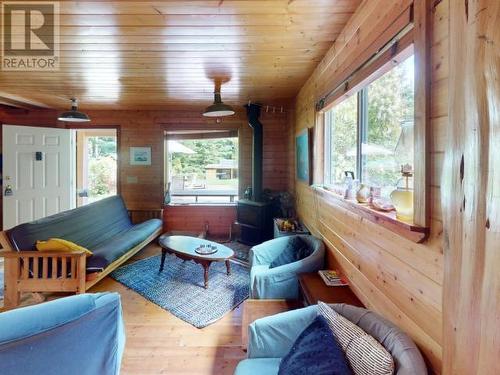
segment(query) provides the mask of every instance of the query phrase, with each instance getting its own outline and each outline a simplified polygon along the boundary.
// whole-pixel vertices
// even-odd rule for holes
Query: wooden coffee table
[[[186,236],[165,234],[159,237],[159,244],[162,248],[162,254],[159,272],[163,271],[166,254],[170,253],[183,260],[191,260],[201,265],[204,270],[204,285],[206,290],[208,288],[209,272],[209,268],[212,262],[225,262],[227,271],[227,276],[231,274],[230,262],[229,261],[234,255],[234,251],[224,245],[200,238]],[[194,250],[201,245],[217,246],[217,252],[210,254],[199,254]]]

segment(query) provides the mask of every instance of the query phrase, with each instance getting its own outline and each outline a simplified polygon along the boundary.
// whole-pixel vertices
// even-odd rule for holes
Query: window
[[[335,107],[335,110],[327,112],[326,119],[330,125],[326,130],[327,149],[330,149],[330,158],[326,158],[326,175],[330,183],[343,180],[344,171],[356,171],[357,141],[357,121],[357,96],[353,95]]]
[[[116,129],[79,129],[74,131],[76,132],[76,155],[77,207],[85,205],[102,199],[117,194],[117,135]]]
[[[233,136],[207,139],[203,138],[192,138],[197,135],[188,136],[183,134],[167,141],[167,180],[170,184],[171,203],[229,203],[238,198],[238,136]],[[180,139],[184,137],[193,139]]]
[[[381,195],[387,197],[396,186],[401,177],[400,169],[403,164],[414,165],[414,66],[413,55],[375,79],[369,84],[325,113],[325,183],[332,186],[344,181],[344,171],[352,171],[361,182],[381,189]]]

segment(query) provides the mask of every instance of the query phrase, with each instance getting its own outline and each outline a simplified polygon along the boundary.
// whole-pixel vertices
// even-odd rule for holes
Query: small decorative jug
[[[391,200],[396,210],[396,217],[403,221],[409,222],[413,221],[414,206],[413,203],[413,192],[410,188],[409,180],[413,175],[412,167],[407,164],[401,167],[401,171],[403,178],[401,179],[405,181],[404,187],[399,187],[390,194]]]
[[[409,222],[413,221],[413,213],[414,209],[413,204],[413,191],[402,188],[398,188],[390,194],[391,200],[396,210],[396,217],[401,220]]]
[[[369,201],[370,193],[370,189],[367,185],[363,184],[360,184],[359,188],[356,193],[356,198],[359,203],[368,203]]]

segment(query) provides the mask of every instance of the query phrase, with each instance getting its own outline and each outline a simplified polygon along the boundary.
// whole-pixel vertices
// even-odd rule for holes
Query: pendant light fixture
[[[215,86],[214,95],[214,103],[205,109],[203,116],[208,117],[214,117],[218,118],[228,116],[234,115],[235,112],[231,106],[223,103],[221,99],[221,83],[216,82]]]
[[[77,99],[75,98],[71,98],[72,106],[71,105],[71,109],[72,110],[61,113],[58,117],[59,122],[60,121],[71,122],[87,122],[91,121],[89,117],[85,113],[81,112],[78,111],[78,106]]]

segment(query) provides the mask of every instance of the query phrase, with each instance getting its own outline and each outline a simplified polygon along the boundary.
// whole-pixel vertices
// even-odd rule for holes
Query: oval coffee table
[[[161,264],[160,267],[159,272],[163,271],[166,253],[172,254],[183,260],[191,260],[196,263],[201,264],[204,270],[204,284],[206,290],[208,287],[209,268],[212,262],[225,262],[228,276],[231,274],[230,264],[229,260],[234,256],[234,251],[224,245],[207,240],[195,237],[175,235],[169,235],[165,234],[159,237],[159,243],[162,248]],[[210,254],[199,254],[194,250],[201,245],[217,246],[217,252]]]

